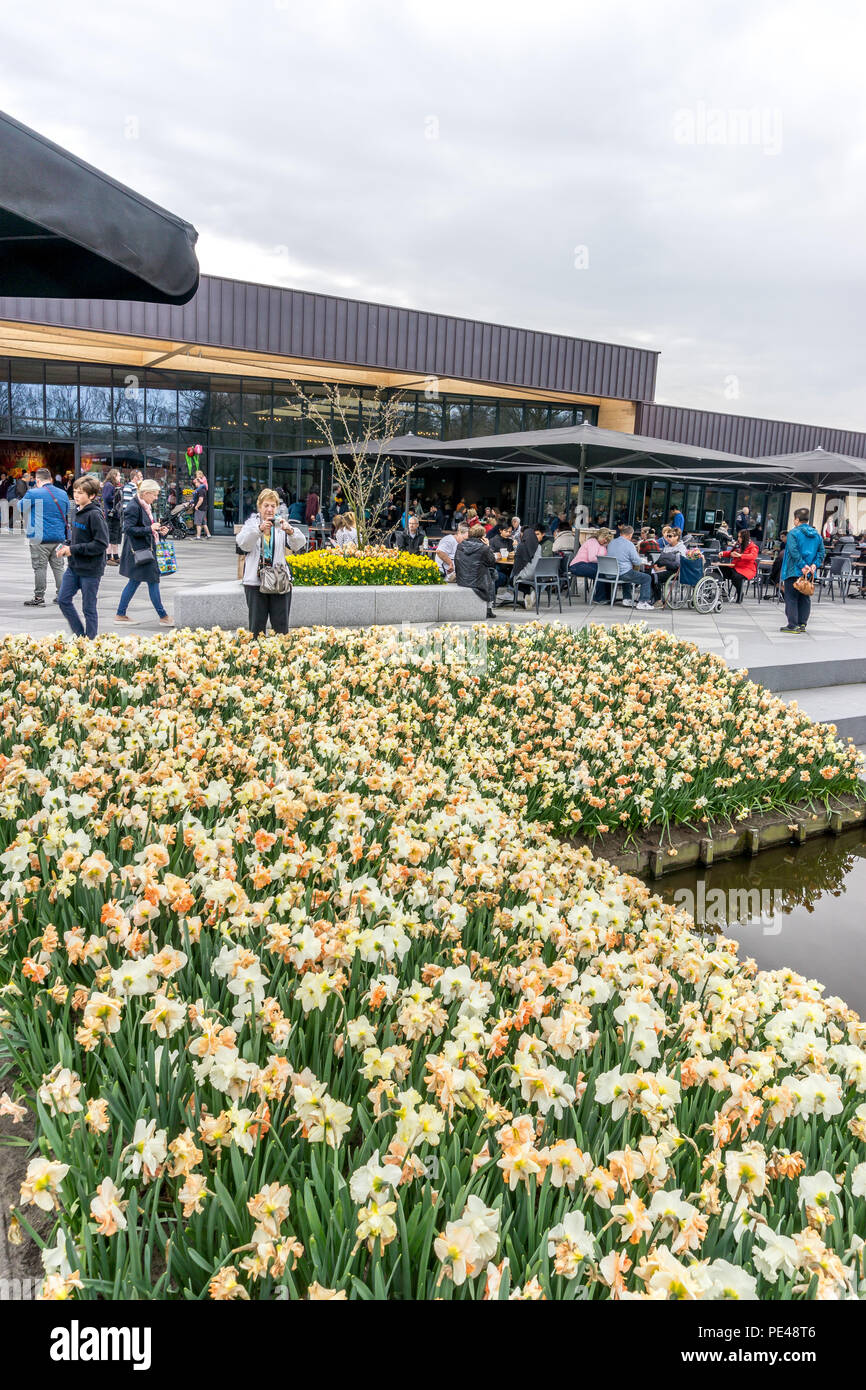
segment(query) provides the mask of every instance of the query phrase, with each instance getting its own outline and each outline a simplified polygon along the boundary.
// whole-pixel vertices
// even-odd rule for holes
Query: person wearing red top
[[[736,546],[729,551],[723,552],[721,558],[727,562],[720,565],[724,577],[732,583],[736,591],[738,604],[743,602],[745,585],[752,581],[757,575],[759,547],[751,538],[748,530],[739,531]]]

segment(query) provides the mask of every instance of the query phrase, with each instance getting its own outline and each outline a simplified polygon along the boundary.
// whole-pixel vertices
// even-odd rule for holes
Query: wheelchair
[[[667,584],[664,595],[667,606],[674,609],[684,609],[691,606],[697,613],[706,614],[720,612],[727,599],[724,580],[715,570],[712,560],[696,559],[683,557],[677,572]]]

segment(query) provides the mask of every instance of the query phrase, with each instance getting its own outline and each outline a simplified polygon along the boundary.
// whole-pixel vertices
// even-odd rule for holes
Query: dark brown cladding
[[[639,401],[653,399],[658,352],[311,293],[202,275],[199,290],[186,306],[170,306],[95,300],[43,300],[0,298],[0,319],[169,340],[291,357],[515,387]]]
[[[745,417],[643,402],[637,408],[635,433],[752,457],[804,451],[819,447],[851,456],[866,458],[866,433],[757,418]]]

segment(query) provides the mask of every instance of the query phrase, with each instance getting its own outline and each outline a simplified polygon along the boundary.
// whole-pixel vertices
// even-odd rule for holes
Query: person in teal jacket
[[[811,609],[811,598],[795,589],[795,581],[804,575],[813,579],[825,556],[825,547],[819,531],[810,524],[810,514],[807,508],[797,509],[794,515],[795,524],[788,532],[781,573],[784,594],[787,623],[780,631],[790,633],[801,633],[805,632]]]

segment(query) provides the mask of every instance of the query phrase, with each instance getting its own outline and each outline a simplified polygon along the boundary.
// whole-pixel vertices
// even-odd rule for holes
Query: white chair
[[[595,600],[596,589],[599,583],[606,583],[610,585],[610,607],[615,603],[618,590],[622,587],[623,593],[627,586],[633,591],[636,586],[634,581],[621,579],[618,560],[613,557],[599,557],[597,564],[597,570],[590,597],[590,603]]]

